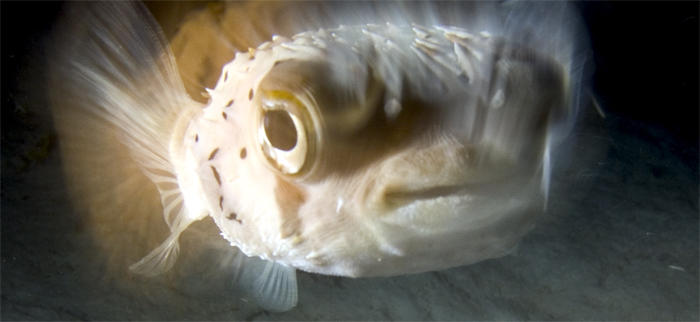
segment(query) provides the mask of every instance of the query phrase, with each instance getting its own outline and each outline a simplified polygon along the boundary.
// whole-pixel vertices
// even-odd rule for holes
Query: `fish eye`
[[[313,142],[309,142],[307,138],[313,134],[313,126],[307,128],[306,124],[310,124],[310,118],[304,104],[292,94],[282,91],[264,91],[259,102],[260,106],[258,119],[258,143],[263,153],[272,167],[287,175],[294,175],[299,174],[307,163],[307,155],[313,146]]]
[[[266,111],[263,116],[263,122],[264,132],[267,139],[272,147],[284,151],[291,151],[296,146],[298,137],[296,126],[289,112],[282,110],[273,110],[269,111]]]

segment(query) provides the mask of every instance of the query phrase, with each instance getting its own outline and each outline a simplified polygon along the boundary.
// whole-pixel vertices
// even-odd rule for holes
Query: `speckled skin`
[[[180,186],[202,187],[184,199],[199,199],[221,229],[223,236],[249,256],[257,256],[310,272],[357,277],[414,273],[462,265],[506,254],[531,227],[543,208],[543,166],[551,122],[561,122],[568,111],[566,74],[559,64],[534,51],[484,33],[472,34],[460,29],[401,26],[358,26],[302,33],[290,39],[279,37],[241,54],[225,66],[209,103],[189,126],[183,138],[187,163],[195,165],[192,183],[181,181]],[[311,115],[304,126],[307,140],[312,143],[300,173],[283,173],[261,148],[261,105],[267,90],[289,91]],[[325,70],[307,77],[304,68]],[[298,77],[302,82],[284,82],[288,78]],[[360,117],[333,118],[344,113]],[[351,97],[349,103],[336,97]]]

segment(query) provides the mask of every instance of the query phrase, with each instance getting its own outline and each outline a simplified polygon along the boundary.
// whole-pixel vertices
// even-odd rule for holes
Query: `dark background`
[[[698,62],[700,58],[698,51],[698,2],[660,2],[615,1],[611,2],[587,2],[580,5],[589,32],[595,60],[594,91],[604,109],[667,128],[674,134],[697,145],[698,139],[698,111],[700,107],[698,100]]]
[[[586,23],[590,36],[596,68],[593,79],[594,92],[604,110],[667,128],[673,135],[693,145],[697,145],[699,116],[698,85],[699,38],[698,11],[698,1],[676,2],[669,1],[647,2],[625,1],[599,2],[578,3]],[[11,2],[3,1],[0,5],[2,16],[2,39],[1,50],[3,119],[2,124],[4,129],[12,119],[7,117],[9,99],[8,92],[12,90],[19,69],[28,50],[35,48],[37,39],[46,36],[61,5],[59,2]]]

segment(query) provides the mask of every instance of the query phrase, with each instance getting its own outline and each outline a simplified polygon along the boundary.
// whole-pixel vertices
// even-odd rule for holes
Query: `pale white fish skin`
[[[249,256],[256,256],[310,272],[354,277],[407,274],[459,266],[506,254],[532,226],[544,207],[543,175],[550,131],[556,123],[568,121],[571,110],[571,90],[567,66],[533,48],[485,32],[474,33],[455,27],[386,24],[342,27],[301,33],[290,39],[278,37],[246,53],[239,53],[225,68],[201,117],[195,118],[183,138],[189,157],[199,164],[193,170],[203,189],[195,198],[202,198],[225,238]],[[276,164],[271,158],[300,160],[291,153],[262,151],[266,133],[262,126],[264,101],[285,101],[292,106],[292,116],[307,122],[295,130],[316,148],[302,153],[300,174]],[[412,135],[397,140],[392,148],[369,143],[389,139],[381,134],[357,135],[371,129],[378,117],[391,135],[407,129]],[[328,98],[313,97],[328,82],[333,93],[345,98],[329,102],[356,106],[337,111],[318,102],[329,103]],[[274,87],[294,97],[281,99],[265,92]],[[326,74],[313,74],[307,69],[324,69]],[[417,123],[403,124],[419,113]]]

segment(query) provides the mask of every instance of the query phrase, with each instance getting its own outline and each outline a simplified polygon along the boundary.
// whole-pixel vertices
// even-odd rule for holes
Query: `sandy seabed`
[[[699,280],[698,156],[697,141],[687,140],[659,124],[610,112],[604,119],[592,109],[586,110],[571,138],[562,144],[569,146],[553,177],[547,212],[511,255],[464,267],[407,276],[354,279],[298,272],[299,300],[296,308],[284,313],[267,312],[236,292],[224,280],[200,274],[198,263],[188,262],[187,250],[174,269],[154,279],[127,274],[105,278],[103,264],[82,222],[70,204],[61,172],[61,162],[52,129],[44,114],[46,102],[41,84],[27,84],[43,77],[42,64],[28,64],[45,55],[38,46],[23,57],[12,57],[18,68],[17,81],[3,90],[2,125],[1,320],[417,320],[699,320]]]

